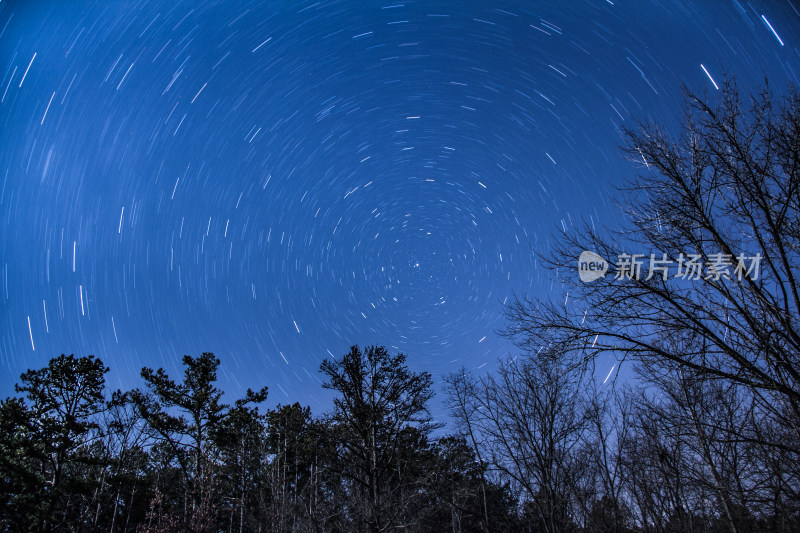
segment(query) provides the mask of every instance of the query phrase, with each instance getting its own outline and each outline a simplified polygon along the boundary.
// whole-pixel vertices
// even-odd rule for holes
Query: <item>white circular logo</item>
[[[587,283],[591,282],[603,277],[608,270],[608,262],[596,253],[589,251],[585,251],[580,254],[578,261],[578,266],[579,276],[582,282]]]

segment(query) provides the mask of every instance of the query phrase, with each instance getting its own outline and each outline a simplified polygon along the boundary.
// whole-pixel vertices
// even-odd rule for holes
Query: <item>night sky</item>
[[[343,355],[351,345],[381,344],[408,355],[411,368],[432,372],[435,381],[460,367],[488,370],[514,347],[495,333],[503,327],[502,304],[515,293],[562,298],[561,289],[534,256],[562,231],[572,231],[582,220],[613,226],[621,218],[613,204],[614,190],[638,171],[621,157],[619,128],[652,118],[674,129],[682,111],[681,84],[713,96],[726,73],[736,79],[742,92],[753,91],[766,77],[779,95],[800,75],[800,7],[785,0],[762,2],[728,1],[348,1],[250,2],[228,1],[54,2],[1,0],[0,9],[0,394],[7,397],[22,371],[43,366],[58,353],[95,354],[113,369],[108,378],[111,388],[139,386],[143,364],[180,372],[180,356],[212,351],[222,359],[221,386],[232,395],[268,384],[271,404],[300,401],[321,414],[330,404],[318,371],[322,358]],[[603,375],[614,362],[600,361]],[[444,413],[439,398],[433,414]]]

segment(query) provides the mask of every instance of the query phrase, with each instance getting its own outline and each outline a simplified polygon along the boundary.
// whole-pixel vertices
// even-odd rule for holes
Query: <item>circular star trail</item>
[[[322,358],[341,355],[353,344],[383,344],[408,354],[411,367],[441,376],[460,367],[484,368],[513,349],[494,333],[503,326],[502,303],[515,293],[547,295],[553,282],[535,258],[558,232],[571,231],[584,220],[607,225],[618,220],[612,192],[636,171],[619,156],[620,128],[653,119],[673,127],[681,117],[681,85],[713,95],[727,74],[746,92],[767,78],[776,92],[797,81],[799,14],[791,2],[568,2],[202,2],[0,2],[0,256],[2,280],[0,319],[0,372],[6,392],[21,372],[61,353],[96,354],[112,368],[111,386],[134,387],[143,364],[178,371],[181,355],[212,351],[222,358],[223,386],[231,391],[268,384],[273,402],[302,401],[317,409],[327,406],[317,371]]]

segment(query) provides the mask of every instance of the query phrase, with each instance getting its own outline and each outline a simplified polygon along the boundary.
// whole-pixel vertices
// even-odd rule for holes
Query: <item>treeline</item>
[[[392,529],[439,531],[515,530],[521,527],[514,498],[508,488],[488,479],[486,466],[482,466],[465,440],[453,436],[434,438],[427,405],[433,394],[430,374],[409,372],[403,355],[389,355],[383,347],[355,348],[339,360],[325,360],[321,367],[327,387],[337,392],[332,412],[319,418],[298,403],[260,412],[258,405],[266,399],[267,389],[249,392],[229,405],[215,382],[220,362],[212,353],[183,357],[184,377],[174,381],[164,370],[142,369],[144,388],[106,395],[104,376],[108,369],[97,357],[62,356],[52,359],[46,368],[24,372],[16,389],[25,398],[7,398],[0,405],[0,529],[9,531],[385,531]]]
[[[103,363],[95,357],[54,357],[46,368],[24,372],[15,390],[24,396],[0,402],[0,527],[5,531],[277,531],[494,531],[501,532],[800,531],[799,436],[777,422],[744,390],[688,373],[648,380],[647,388],[602,388],[588,365],[567,366],[551,355],[528,354],[503,362],[497,372],[477,379],[464,370],[447,377],[445,388],[456,431],[441,437],[426,408],[433,395],[431,375],[409,371],[403,355],[391,355],[382,347],[353,348],[342,359],[323,361],[324,386],[336,392],[332,412],[318,417],[297,403],[260,412],[258,405],[268,396],[265,388],[226,405],[216,382],[220,361],[212,354],[183,358],[184,379],[173,381],[164,370],[143,369],[144,388],[106,395]],[[759,432],[761,439],[741,439],[747,427]]]

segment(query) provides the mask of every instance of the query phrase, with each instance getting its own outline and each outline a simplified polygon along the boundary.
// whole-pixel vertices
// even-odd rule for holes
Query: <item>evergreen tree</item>
[[[415,428],[425,437],[433,427],[427,405],[433,395],[431,375],[426,372],[412,372],[406,365],[406,356],[402,354],[391,356],[384,347],[369,346],[363,351],[355,346],[340,360],[325,359],[320,368],[327,380],[322,386],[337,392],[331,419],[334,434],[342,459],[337,467],[358,498],[351,502],[349,510],[354,530],[377,532],[399,524],[399,519],[411,504],[416,493],[412,482],[406,475],[413,464],[414,456],[403,449],[404,437],[410,428]]]
[[[1,463],[4,487],[4,522],[11,524],[10,529],[46,531],[61,529],[71,520],[83,520],[94,487],[92,479],[85,475],[87,468],[97,462],[90,445],[102,435],[96,417],[107,408],[104,400],[105,374],[109,369],[95,356],[81,357],[62,355],[50,360],[46,368],[24,372],[14,390],[25,395],[26,402],[20,399],[10,399],[3,402],[0,408],[0,446],[3,450]]]
[[[268,393],[266,387],[257,392],[248,389],[247,394],[232,407],[222,402],[223,392],[215,385],[220,360],[211,353],[203,353],[198,359],[185,354],[182,361],[185,367],[183,383],[177,383],[170,378],[162,367],[156,371],[146,367],[142,369],[142,376],[146,383],[147,391],[138,390],[131,392],[131,398],[148,424],[155,430],[157,437],[173,455],[181,471],[184,484],[184,527],[198,531],[212,530],[217,513],[218,482],[215,461],[216,448],[215,441],[228,418],[248,404],[264,402]]]

